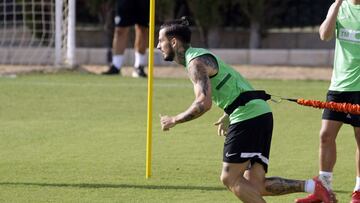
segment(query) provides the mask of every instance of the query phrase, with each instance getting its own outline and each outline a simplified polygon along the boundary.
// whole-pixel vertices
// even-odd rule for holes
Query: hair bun
[[[181,20],[181,24],[187,26],[189,26],[190,23],[189,22],[188,17],[184,16],[182,16],[180,20]]]

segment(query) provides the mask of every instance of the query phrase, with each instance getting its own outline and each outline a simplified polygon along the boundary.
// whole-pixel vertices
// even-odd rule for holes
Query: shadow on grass
[[[102,184],[80,183],[76,184],[60,183],[42,183],[20,182],[0,182],[0,186],[29,186],[50,187],[64,187],[83,188],[87,188],[91,189],[98,188],[118,188],[137,189],[141,189],[162,190],[194,190],[215,191],[221,191],[226,190],[225,187],[218,187],[196,186],[185,186],[177,185],[179,186],[169,185],[144,185],[122,184]]]

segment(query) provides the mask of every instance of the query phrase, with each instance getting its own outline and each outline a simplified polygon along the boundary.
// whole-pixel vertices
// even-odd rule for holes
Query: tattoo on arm
[[[215,57],[210,54],[206,54],[201,56],[195,59],[199,60],[202,63],[209,67],[213,68],[217,70],[218,70],[218,64],[215,58]]]
[[[271,178],[266,178],[265,183],[265,188],[266,190],[274,195],[281,195],[298,192],[304,192],[304,188],[305,182],[303,181],[298,180],[294,180],[286,179],[278,177],[269,177]]]
[[[200,102],[194,102],[189,109],[185,112],[184,112],[182,117],[178,120],[176,121],[180,123],[192,120],[198,117],[204,113],[205,113],[205,109],[203,104]]]
[[[209,89],[209,77],[206,68],[207,64],[202,61],[204,61],[203,57],[197,57],[199,58],[195,58],[191,63],[189,69],[189,76],[195,86],[195,91],[197,90],[196,88],[199,88],[200,92],[204,94],[206,96]]]
[[[211,106],[211,92],[210,81],[207,70],[207,65],[200,60],[199,59],[203,57],[198,57],[191,61],[189,65],[189,71],[188,73],[190,78],[194,85],[194,90],[196,99],[190,107],[186,111],[182,113],[177,116],[176,122],[180,123],[192,120],[200,116],[206,112],[209,108],[209,102]]]

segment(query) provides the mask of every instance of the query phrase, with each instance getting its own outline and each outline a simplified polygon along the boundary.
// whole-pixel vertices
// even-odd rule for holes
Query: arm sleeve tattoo
[[[199,61],[205,65],[207,66],[215,69],[218,70],[218,64],[215,58],[215,57],[210,54],[206,54],[201,56],[200,56],[196,58],[195,59]]]
[[[195,100],[189,108],[184,112],[178,115],[176,121],[178,123],[180,123],[192,120],[200,116],[206,112],[209,108],[209,101],[211,107],[211,93],[210,80],[207,72],[207,68],[212,64],[211,68],[217,67],[217,64],[214,58],[210,55],[206,55],[198,57],[192,60],[189,66],[189,77],[194,84]]]

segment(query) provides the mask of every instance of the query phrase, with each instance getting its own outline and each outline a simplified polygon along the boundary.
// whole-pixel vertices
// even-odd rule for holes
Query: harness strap
[[[256,99],[261,99],[265,101],[271,99],[271,95],[267,94],[264,90],[256,90],[252,91],[247,91],[242,93],[229,105],[223,110],[229,115],[237,108],[240,106],[243,106],[250,101]]]

